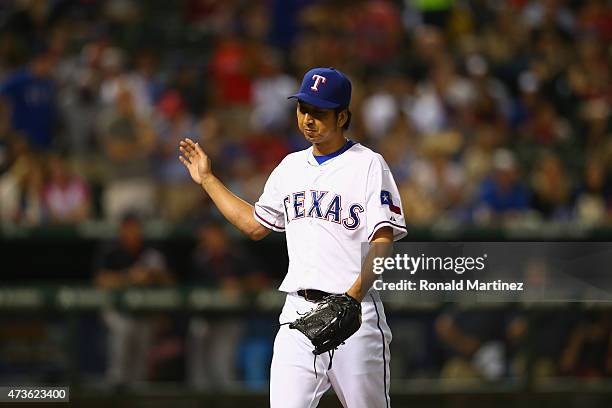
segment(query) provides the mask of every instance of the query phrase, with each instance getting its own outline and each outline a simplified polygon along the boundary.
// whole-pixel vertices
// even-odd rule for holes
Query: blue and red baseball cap
[[[333,68],[314,68],[307,72],[304,76],[299,92],[287,98],[295,98],[299,100],[323,109],[348,108],[350,103],[352,86],[350,80],[341,72]]]

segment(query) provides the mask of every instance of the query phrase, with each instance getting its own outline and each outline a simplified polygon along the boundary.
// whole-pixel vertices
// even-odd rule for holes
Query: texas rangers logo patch
[[[396,214],[402,215],[401,214],[401,210],[399,206],[394,205],[391,195],[392,194],[388,191],[382,190],[381,193],[381,204],[384,205],[388,205],[390,210],[391,211]]]

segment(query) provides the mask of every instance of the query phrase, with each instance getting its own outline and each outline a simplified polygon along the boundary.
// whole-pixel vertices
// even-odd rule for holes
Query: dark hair
[[[347,119],[343,126],[342,125],[343,130],[348,130],[350,125],[352,115],[348,107],[340,107],[334,109],[335,116],[338,117],[341,112],[345,110],[347,111]]]

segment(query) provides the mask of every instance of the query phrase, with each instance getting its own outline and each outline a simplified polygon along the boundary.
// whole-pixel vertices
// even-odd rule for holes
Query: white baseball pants
[[[270,408],[313,408],[317,406],[322,395],[332,386],[344,408],[390,408],[389,389],[390,373],[389,369],[390,355],[389,346],[392,337],[378,293],[371,291],[362,302],[362,324],[359,330],[334,352],[332,366],[328,371],[330,357],[327,353],[317,356],[315,374],[313,346],[308,338],[300,332],[285,325],[280,328],[275,340],[271,369],[270,392]],[[289,293],[279,319],[280,323],[290,322],[316,307],[316,303],[310,302],[294,293]]]

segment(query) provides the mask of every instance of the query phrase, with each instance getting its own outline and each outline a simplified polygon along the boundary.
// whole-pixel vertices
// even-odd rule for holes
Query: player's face
[[[334,136],[337,128],[337,119],[334,111],[329,109],[322,109],[306,103],[298,102],[297,107],[297,115],[298,127],[308,141],[312,143],[321,143],[327,141],[329,138]]]

